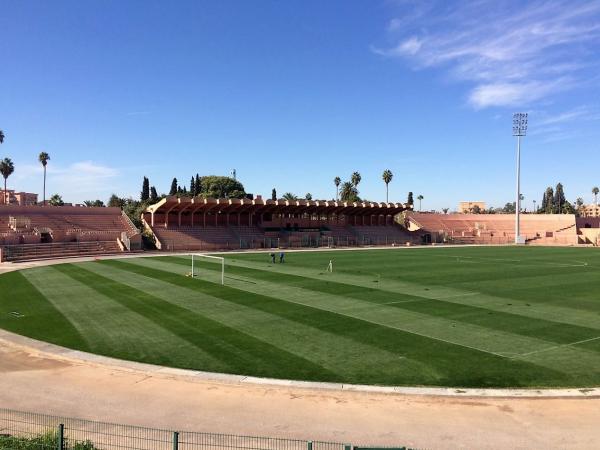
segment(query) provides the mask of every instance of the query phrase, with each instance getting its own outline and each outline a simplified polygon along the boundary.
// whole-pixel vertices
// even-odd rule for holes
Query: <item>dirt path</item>
[[[182,376],[161,374],[118,368],[86,362],[59,360],[40,352],[32,352],[4,343],[0,347],[0,407],[90,419],[172,429],[298,438],[384,445],[406,445],[423,448],[595,448],[600,438],[600,399],[511,399],[463,398],[350,392],[212,382]]]

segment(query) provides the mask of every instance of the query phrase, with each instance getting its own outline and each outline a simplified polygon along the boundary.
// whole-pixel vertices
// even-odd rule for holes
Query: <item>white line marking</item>
[[[600,339],[600,336],[592,338],[583,340],[565,344],[559,345],[554,346],[539,350],[538,350],[518,355],[513,358],[519,358],[547,351],[549,351],[560,348],[567,347],[596,340]]]
[[[419,298],[415,299],[398,301],[389,302],[385,303],[375,304],[373,305],[381,306],[386,305],[399,304],[413,302],[417,302],[427,300],[431,300],[428,298],[422,297],[424,298]]]
[[[451,295],[443,297],[438,297],[434,299],[438,300],[442,300],[442,301],[449,298],[463,297],[467,296],[480,295],[480,293],[478,292],[470,292],[468,293],[464,293]]]

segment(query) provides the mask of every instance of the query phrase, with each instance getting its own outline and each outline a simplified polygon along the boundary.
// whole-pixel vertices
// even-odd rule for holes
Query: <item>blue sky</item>
[[[515,142],[511,134],[511,114],[516,111],[530,112],[529,133],[523,144],[523,190],[529,208],[547,186],[562,181],[570,201],[579,196],[590,202],[592,186],[600,184],[600,1],[475,1],[471,2],[390,0],[354,1],[107,1],[0,1],[0,128],[7,134],[0,155],[12,157],[17,168],[8,186],[41,193],[41,166],[36,162],[39,151],[49,152],[48,190],[74,202],[116,194],[138,196],[144,174],[162,192],[167,191],[173,176],[188,183],[191,174],[228,174],[234,167],[248,192],[269,196],[271,189],[327,199],[334,197],[333,177],[347,179],[354,170],[361,172],[360,196],[377,201],[386,200],[381,171],[391,169],[395,176],[390,186],[390,201],[406,201],[407,190],[424,196],[423,209],[455,207],[459,200],[484,200],[497,207],[513,199]]]

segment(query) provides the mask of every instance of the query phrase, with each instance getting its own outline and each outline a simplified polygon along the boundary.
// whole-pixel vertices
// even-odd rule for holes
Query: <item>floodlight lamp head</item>
[[[525,136],[527,131],[528,115],[527,113],[513,113],[513,136]]]

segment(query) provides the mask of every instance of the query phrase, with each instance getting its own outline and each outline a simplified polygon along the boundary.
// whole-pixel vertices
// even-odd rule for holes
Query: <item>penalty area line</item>
[[[600,336],[596,336],[598,337],[591,338],[570,343],[553,346],[538,350],[517,355],[510,359],[520,358],[532,355],[565,347],[568,347],[588,342],[594,341],[600,339]]]

